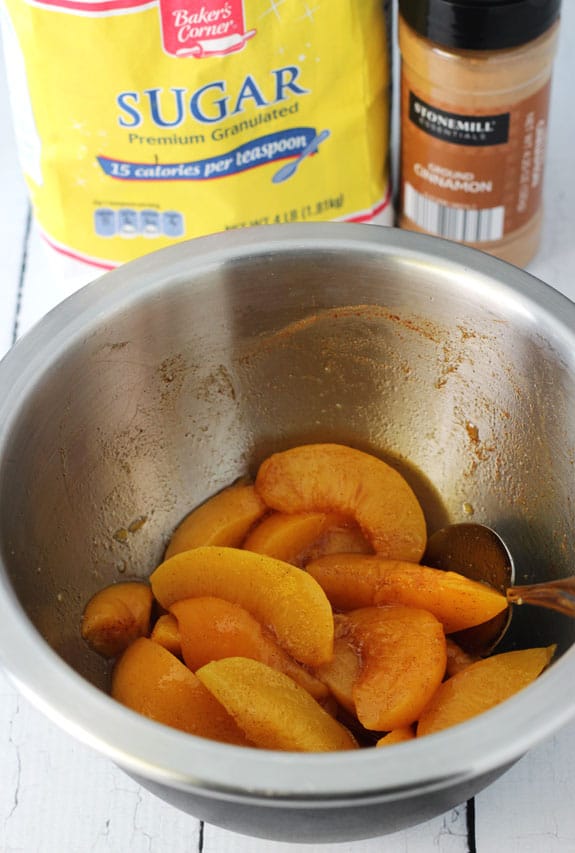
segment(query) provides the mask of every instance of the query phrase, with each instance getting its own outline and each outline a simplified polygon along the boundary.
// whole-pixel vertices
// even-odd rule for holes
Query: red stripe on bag
[[[71,13],[97,16],[98,15],[104,15],[116,12],[127,12],[139,10],[143,8],[152,6],[157,4],[157,0],[26,0],[31,5],[51,9],[55,11],[71,12]]]

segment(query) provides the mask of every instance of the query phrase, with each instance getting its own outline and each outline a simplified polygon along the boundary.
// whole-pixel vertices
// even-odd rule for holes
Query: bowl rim
[[[450,785],[510,764],[575,716],[571,685],[575,674],[575,648],[570,649],[522,693],[472,720],[426,738],[386,748],[325,754],[281,753],[220,744],[163,726],[127,709],[79,675],[53,651],[27,617],[9,581],[4,559],[0,559],[0,660],[19,691],[60,727],[134,774],[174,788],[199,791],[213,797],[290,805],[319,803],[337,805],[399,797]],[[80,289],[53,309],[11,349],[0,364],[0,388],[11,389],[9,394],[0,394],[0,463],[17,413],[43,368],[123,306],[170,283],[182,280],[194,270],[260,253],[326,250],[401,254],[405,263],[434,263],[454,272],[464,270],[495,290],[500,299],[511,299],[529,316],[546,317],[551,336],[567,340],[575,354],[575,306],[566,297],[528,273],[481,252],[436,238],[380,226],[340,223],[311,223],[303,225],[264,226],[195,239],[150,254],[111,272]]]

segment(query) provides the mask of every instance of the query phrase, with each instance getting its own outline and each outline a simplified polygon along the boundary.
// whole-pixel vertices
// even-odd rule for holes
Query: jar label
[[[453,240],[471,243],[484,243],[496,241],[527,224],[537,212],[541,201],[547,128],[550,82],[528,98],[515,104],[507,111],[496,112],[477,109],[453,111],[445,104],[424,98],[402,78],[401,209],[404,216],[424,231]]]
[[[470,146],[484,146],[497,145],[508,142],[510,116],[508,112],[494,115],[476,116],[450,112],[432,106],[409,91],[409,120],[424,132],[431,136],[454,144]]]

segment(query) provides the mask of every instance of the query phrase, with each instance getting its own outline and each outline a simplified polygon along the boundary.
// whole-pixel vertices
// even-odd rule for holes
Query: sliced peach
[[[148,633],[152,603],[152,592],[150,586],[146,583],[134,581],[111,584],[97,592],[90,600],[84,609],[81,625],[82,636],[89,646],[104,657],[111,658],[115,657],[125,650],[135,639]]]
[[[408,726],[415,722],[436,691],[444,676],[446,664],[446,641],[441,623],[428,611],[397,605],[358,609],[345,616],[352,640],[358,647],[361,657],[361,670],[352,690],[358,719],[366,729],[378,731],[387,731]]]
[[[181,639],[177,619],[170,613],[160,615],[156,621],[150,635],[150,639],[158,643],[176,656],[181,657],[182,653],[181,646]]]
[[[342,637],[334,639],[334,651],[332,659],[313,670],[316,677],[327,686],[339,704],[349,712],[355,714],[355,704],[353,694],[353,689],[360,672],[360,659],[357,651],[350,643],[348,639]]]
[[[507,609],[508,604],[504,595],[486,584],[472,580],[460,574],[401,561],[383,559],[378,555],[330,555],[309,563],[305,568],[321,585],[334,607],[343,610],[379,604],[400,604],[428,610],[443,624],[446,633],[452,633],[483,623]]]
[[[426,522],[421,507],[409,484],[395,469],[373,455],[340,444],[317,444],[300,446],[272,455],[261,464],[255,482],[256,490],[267,505],[276,510],[289,513],[312,512],[337,512],[354,518],[376,552],[388,558],[419,561],[424,551],[426,542]]]
[[[472,580],[456,572],[447,572],[429,567],[397,562],[384,570],[376,595],[375,604],[391,604],[395,603],[424,608],[435,615],[438,620],[442,623],[447,634],[462,630],[485,622],[507,609],[508,605],[504,595],[489,585]]]
[[[387,733],[378,740],[375,747],[384,747],[415,739],[415,733],[412,727],[406,727],[398,728]]]
[[[351,524],[347,526],[338,526],[328,529],[320,541],[315,544],[310,550],[309,559],[315,559],[321,556],[336,553],[350,553],[373,554],[373,549],[368,541],[362,533],[357,524]]]
[[[439,688],[421,715],[417,727],[417,736],[429,735],[467,720],[493,707],[512,696],[535,680],[550,662],[556,647],[551,646],[503,653],[477,661],[445,681]]]
[[[270,631],[265,628],[246,610],[237,604],[215,597],[199,597],[181,600],[172,604],[171,611],[176,618],[180,636],[183,660],[191,670],[195,671],[213,660],[236,656],[258,660],[285,673],[317,699],[326,699],[329,693],[326,686],[290,657],[274,638]]]
[[[288,751],[320,752],[353,749],[358,746],[349,731],[339,723],[305,690],[286,675],[258,661],[240,657],[229,657],[206,665],[197,671],[197,676],[227,710],[250,740],[261,748]]]
[[[307,573],[287,563],[259,554],[234,548],[207,546],[180,553],[161,564],[150,577],[154,595],[161,605],[168,609],[178,600],[202,596],[212,596],[236,603],[243,607],[262,624],[271,629],[280,644],[300,663],[316,666],[330,659],[333,651],[333,617],[330,604],[319,584]]]
[[[446,676],[450,677],[466,668],[479,659],[477,656],[471,654],[463,649],[452,638],[448,637],[446,639],[447,662],[446,669]]]
[[[330,528],[342,525],[343,521],[341,515],[317,512],[289,514],[285,513],[273,513],[261,521],[246,538],[243,544],[244,549],[267,555],[293,564],[301,566],[313,546],[326,535]]]
[[[223,545],[233,547],[239,547],[250,529],[266,512],[267,508],[251,484],[237,483],[224,489],[193,510],[180,524],[174,532],[168,545],[164,560],[176,554],[203,545]]]
[[[322,556],[308,562],[305,568],[308,573],[314,577],[323,589],[334,608],[341,611],[348,611],[375,605],[375,596],[382,572],[382,562],[388,563],[376,555],[341,552]]]
[[[249,741],[233,719],[216,699],[184,664],[162,646],[146,638],[140,638],[131,645],[118,660],[113,671],[111,694],[115,699],[130,708],[156,721],[195,735],[238,745],[250,745]]]

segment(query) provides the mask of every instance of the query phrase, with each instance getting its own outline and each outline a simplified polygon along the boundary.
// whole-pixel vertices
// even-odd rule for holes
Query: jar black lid
[[[543,34],[557,19],[560,12],[561,0],[399,0],[399,7],[402,17],[416,32],[432,41],[447,47],[477,50],[491,50],[515,47],[526,43]]]

